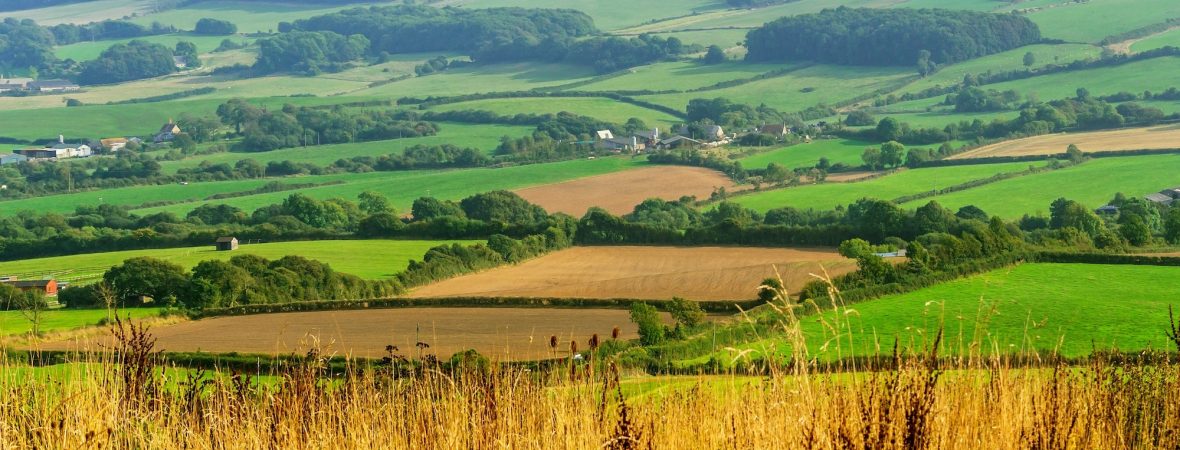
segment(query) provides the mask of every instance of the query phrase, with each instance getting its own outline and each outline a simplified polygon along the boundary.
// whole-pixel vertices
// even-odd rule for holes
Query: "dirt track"
[[[1144,149],[1180,148],[1180,125],[1173,124],[1144,128],[1136,128],[1080,133],[1063,133],[1038,136],[1002,142],[982,147],[952,156],[947,159],[963,159],[1006,156],[1044,155],[1064,153],[1070,144],[1075,144],[1084,152],[1137,150]]]
[[[415,343],[421,341],[431,345],[424,353],[446,358],[457,352],[472,348],[487,356],[499,359],[537,359],[553,356],[548,346],[550,336],[557,335],[561,343],[559,356],[566,355],[571,338],[584,351],[592,334],[597,333],[601,339],[609,339],[613,327],[619,326],[622,340],[637,338],[637,330],[625,310],[535,308],[402,308],[390,309],[281,313],[211,318],[149,329],[158,340],[156,348],[169,352],[231,352],[277,354],[303,354],[318,340],[320,348],[330,354],[382,358],[387,345],[396,345],[403,356],[417,356]],[[100,344],[112,349],[109,337],[100,337],[83,343],[61,342],[44,345],[44,349],[97,349]]]
[[[673,201],[688,194],[701,199],[707,199],[716,187],[723,187],[732,192],[735,188],[734,181],[718,171],[703,168],[679,166],[655,166],[577,179],[564,182],[521,189],[514,191],[525,199],[544,208],[549,212],[561,212],[580,217],[592,206],[601,207],[614,214],[630,213],[636,205],[647,199],[655,197]]]
[[[586,298],[619,298],[666,299],[676,296],[703,301],[753,299],[762,280],[773,275],[775,265],[789,290],[795,292],[812,279],[810,273],[822,273],[821,263],[832,276],[855,270],[855,262],[842,257],[830,249],[803,249],[716,247],[656,247],[616,246],[612,247],[578,247],[561,251],[514,266],[506,266],[475,274],[451,279],[420,288],[411,293],[410,297],[499,296]]]

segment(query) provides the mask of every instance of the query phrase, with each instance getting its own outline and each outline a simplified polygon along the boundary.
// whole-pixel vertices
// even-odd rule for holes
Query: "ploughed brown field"
[[[716,187],[722,187],[731,192],[736,188],[735,183],[721,172],[705,168],[678,166],[655,166],[583,178],[557,183],[515,190],[518,195],[550,212],[561,212],[580,217],[591,207],[597,206],[617,215],[630,213],[636,205],[649,198],[659,198],[667,200],[676,200],[683,196],[694,196],[707,199]]]
[[[505,266],[479,273],[458,277],[416,289],[409,297],[538,297],[668,299],[674,296],[700,301],[742,300],[755,298],[757,288],[765,278],[774,276],[776,266],[788,290],[796,292],[825,269],[833,277],[856,269],[855,261],[842,257],[832,249],[790,249],[782,248],[602,246],[598,247],[577,247],[557,252],[513,266]]]
[[[460,351],[474,349],[483,355],[500,360],[525,360],[569,355],[570,341],[575,339],[580,350],[584,352],[592,335],[597,333],[601,339],[609,339],[614,327],[620,327],[621,339],[633,339],[639,335],[626,310],[545,308],[395,308],[385,309],[300,312],[217,317],[152,328],[150,332],[158,339],[156,348],[168,352],[180,352],[302,354],[316,345],[328,354],[378,358],[384,356],[386,345],[396,345],[403,356],[418,357],[415,342],[424,342],[430,346],[421,355],[433,354],[445,359]],[[104,336],[81,342],[59,342],[42,345],[44,349],[69,350],[99,349],[99,344],[111,348],[110,337]],[[552,335],[558,336],[560,344],[555,354],[548,346]]]
[[[952,156],[947,159],[962,159],[990,157],[1064,154],[1070,144],[1077,145],[1082,152],[1116,151],[1180,148],[1180,125],[1171,124],[1161,126],[1078,133],[1064,133],[1045,135],[1013,140],[985,146]]]

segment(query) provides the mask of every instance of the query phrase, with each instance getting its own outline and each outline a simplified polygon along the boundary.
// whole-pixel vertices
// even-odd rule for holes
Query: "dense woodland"
[[[747,36],[747,61],[793,61],[804,60],[846,65],[911,66],[925,57],[926,70],[932,71],[934,65],[949,64],[1004,51],[1041,41],[1041,34],[1036,24],[1023,16],[934,9],[878,9],[841,7],[816,13],[780,18],[749,32]]]

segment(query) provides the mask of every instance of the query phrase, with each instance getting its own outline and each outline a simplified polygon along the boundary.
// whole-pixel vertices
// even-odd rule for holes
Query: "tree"
[[[241,134],[244,125],[255,122],[265,113],[261,109],[241,98],[234,98],[218,106],[216,113],[223,124],[230,125],[234,125],[236,134]]]
[[[178,126],[194,140],[199,143],[207,142],[212,139],[213,135],[221,125],[218,120],[210,116],[194,116],[184,112],[177,121]]]
[[[863,239],[855,238],[841,242],[838,248],[838,253],[846,258],[855,259],[866,255],[870,255],[873,253],[871,244]]]
[[[1142,216],[1135,214],[1123,214],[1120,218],[1118,232],[1130,244],[1136,246],[1142,246],[1150,243],[1152,239],[1152,231]]]
[[[393,214],[394,210],[389,201],[386,197],[378,193],[371,191],[364,191],[358,195],[358,203],[361,210],[370,215],[386,213]]]
[[[640,337],[640,343],[643,345],[655,345],[661,343],[665,339],[666,329],[660,317],[659,311],[654,307],[645,303],[636,302],[632,304],[630,310],[631,321],[638,326],[638,333]]]
[[[758,289],[758,297],[760,301],[768,303],[780,298],[785,301],[787,293],[785,291],[780,279],[776,277],[771,277],[763,280]]]
[[[188,154],[195,152],[196,148],[196,141],[191,136],[186,133],[177,133],[174,137],[170,144],[172,148],[181,150],[183,153]]]
[[[934,72],[935,66],[930,59],[931,55],[930,51],[923,49],[918,51],[918,57],[916,65],[918,74],[923,77],[925,77]]]
[[[187,285],[188,278],[183,268],[173,263],[149,257],[137,257],[126,260],[120,265],[113,267],[103,274],[103,281],[108,284],[115,293],[117,298],[124,303],[130,302],[134,304],[140,303],[142,297],[151,298],[155,303],[166,305],[176,299],[179,291]]]
[[[849,113],[846,117],[844,121],[845,124],[851,126],[871,126],[877,123],[876,119],[866,110],[856,110]]]
[[[1168,212],[1164,222],[1165,238],[1169,244],[1180,244],[1180,208],[1176,207],[1172,207]]]
[[[862,155],[862,160],[867,167],[871,170],[878,170],[882,165],[882,154],[880,149],[871,147],[865,149]]]
[[[185,41],[179,41],[175,46],[174,55],[183,59],[186,68],[193,69],[201,67],[201,63],[197,47],[193,43]]]
[[[19,309],[23,317],[30,322],[31,328],[32,335],[40,335],[40,328],[42,321],[44,312],[48,307],[44,292],[38,289],[34,289],[22,293],[18,293],[17,300],[19,303]]]
[[[901,123],[896,118],[890,117],[884,117],[878,124],[876,128],[876,133],[879,139],[886,141],[895,141],[901,138],[903,131]]]
[[[706,64],[717,64],[725,62],[727,58],[725,52],[720,46],[710,44],[702,61]]]
[[[414,221],[418,221],[429,220],[442,217],[451,217],[466,218],[463,208],[451,201],[441,201],[432,197],[421,197],[413,202],[411,212]]]
[[[237,26],[233,22],[210,18],[201,18],[195,23],[194,33],[202,35],[231,35],[237,33]]]
[[[699,325],[704,322],[706,315],[699,303],[679,297],[673,297],[671,301],[666,304],[666,308],[678,325],[685,327],[694,327]]]
[[[975,220],[983,222],[987,222],[989,218],[988,214],[981,209],[973,205],[965,205],[958,210],[955,214],[956,217],[965,220]]]
[[[899,166],[904,162],[905,148],[902,144],[896,141],[890,141],[882,144],[880,152],[880,165],[887,167],[895,167]]]
[[[1066,153],[1068,159],[1072,164],[1076,164],[1080,163],[1084,160],[1085,156],[1083,152],[1074,144],[1070,144],[1067,148]]]

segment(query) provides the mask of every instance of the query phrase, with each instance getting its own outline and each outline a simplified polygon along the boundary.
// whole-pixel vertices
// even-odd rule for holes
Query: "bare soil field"
[[[1133,128],[1105,131],[1078,133],[1064,133],[1045,135],[1007,141],[982,147],[952,156],[947,159],[963,159],[1008,156],[1047,155],[1064,153],[1070,144],[1076,145],[1084,152],[1111,151],[1119,151],[1151,149],[1180,148],[1180,125],[1172,124],[1145,128]]]
[[[550,212],[563,212],[580,218],[590,207],[601,207],[614,214],[630,213],[636,205],[649,198],[661,198],[667,200],[675,200],[686,195],[707,199],[716,187],[723,187],[730,192],[737,188],[735,183],[721,172],[705,168],[678,166],[657,166],[631,170],[516,190],[518,195]]]
[[[715,301],[753,299],[762,280],[774,275],[776,266],[788,290],[795,293],[812,278],[810,274],[822,274],[825,268],[831,277],[855,270],[855,261],[844,258],[831,249],[799,249],[731,247],[668,247],[605,246],[601,247],[577,247],[553,253],[518,265],[501,267],[475,274],[455,278],[419,288],[409,297],[453,297],[457,296],[669,299],[674,296],[700,301]]]
[[[150,328],[150,332],[158,339],[156,348],[168,352],[186,352],[288,354],[302,354],[316,345],[327,354],[377,358],[384,356],[386,345],[396,345],[403,356],[418,357],[415,342],[426,342],[429,346],[422,354],[446,358],[461,350],[474,349],[483,355],[500,360],[525,360],[568,355],[570,341],[575,340],[584,352],[591,336],[596,333],[603,339],[609,339],[613,328],[620,327],[621,339],[633,339],[639,335],[626,310],[541,308],[396,308],[361,310],[301,312],[219,317]],[[58,342],[39,346],[44,349],[69,350],[97,349],[101,344],[111,348],[109,333],[86,340]],[[555,354],[549,349],[549,338],[555,335],[560,339],[559,352]]]

